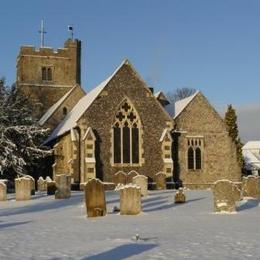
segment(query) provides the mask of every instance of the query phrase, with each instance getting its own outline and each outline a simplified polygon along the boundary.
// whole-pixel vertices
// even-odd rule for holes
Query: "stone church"
[[[141,174],[148,176],[150,181],[153,181],[156,173],[161,172],[165,173],[169,181],[175,181],[182,182],[184,186],[196,188],[206,188],[218,179],[228,179],[232,181],[240,181],[241,173],[237,159],[235,144],[231,141],[222,118],[209,103],[205,96],[199,91],[189,97],[171,104],[163,92],[153,93],[153,89],[146,84],[130,62],[125,59],[110,76],[86,94],[80,85],[81,71],[81,41],[69,39],[65,42],[64,48],[56,50],[45,47],[38,49],[31,46],[22,46],[17,61],[17,86],[25,94],[35,107],[35,113],[39,118],[39,125],[53,129],[45,144],[53,147],[55,159],[53,166],[53,176],[66,173],[71,175],[74,183],[84,183],[95,176],[106,182],[113,182],[115,174],[119,171],[129,172],[134,170]]]

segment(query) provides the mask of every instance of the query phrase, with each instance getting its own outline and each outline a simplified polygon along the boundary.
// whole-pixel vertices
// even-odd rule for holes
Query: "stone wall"
[[[199,92],[184,110],[175,120],[177,130],[181,132],[178,139],[178,161],[179,171],[175,168],[175,174],[180,175],[180,179],[182,180],[184,185],[196,187],[203,187],[205,188],[211,186],[211,184],[220,179],[227,179],[236,182],[241,180],[241,171],[237,161],[235,144],[231,140],[228,134],[223,120],[208,102],[206,98]],[[202,138],[202,170],[188,170],[187,158],[188,140],[191,137]]]

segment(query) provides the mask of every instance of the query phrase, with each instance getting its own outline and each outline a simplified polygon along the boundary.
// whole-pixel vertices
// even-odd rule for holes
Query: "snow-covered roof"
[[[45,123],[54,113],[67,98],[77,86],[75,86],[72,88],[62,97],[54,104],[50,107],[40,119],[38,122],[40,126],[44,125]]]
[[[174,104],[170,103],[165,106],[164,107],[164,108],[168,114],[172,117],[174,117],[175,113],[175,108]]]
[[[259,149],[260,151],[260,141],[250,141],[248,142],[244,145],[242,149],[244,150],[247,149]]]
[[[55,139],[60,136],[69,131],[73,128],[77,126],[77,122],[84,113],[98,96],[113,77],[124,64],[128,63],[128,60],[124,60],[108,78],[102,82],[96,87],[83,97],[82,97],[76,105],[67,115],[64,119],[54,130],[49,137],[44,143],[45,144]]]
[[[174,117],[176,118],[188,105],[194,98],[199,92],[200,91],[196,91],[194,94],[186,98],[180,100],[176,102],[175,103],[175,113]]]
[[[246,167],[248,170],[255,169],[253,168],[258,169],[260,170],[260,155],[253,152],[249,150],[244,150],[242,151],[243,155],[243,156],[245,160]]]

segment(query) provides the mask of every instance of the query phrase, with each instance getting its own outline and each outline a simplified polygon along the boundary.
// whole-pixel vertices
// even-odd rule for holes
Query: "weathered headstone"
[[[55,181],[48,181],[47,184],[47,195],[55,195],[56,190],[57,188],[56,189],[56,185]]]
[[[166,189],[166,174],[162,172],[160,172],[156,174],[155,175],[156,189],[158,190],[162,190]]]
[[[16,200],[19,201],[26,200],[30,200],[31,196],[31,179],[30,179],[26,177],[21,177],[23,178],[19,178],[15,179],[15,186]]]
[[[45,182],[52,182],[53,181],[48,175],[45,180],[47,181]]]
[[[56,187],[57,189],[55,193],[55,199],[63,199],[70,198],[71,196],[71,176],[64,174],[60,174],[62,175],[56,175],[55,178]]]
[[[47,190],[47,184],[46,180],[43,179],[43,177],[39,177],[38,182],[37,180],[38,191],[42,192]]]
[[[126,173],[122,171],[118,171],[114,176],[114,181],[115,185],[121,184],[125,185],[127,181],[127,175]]]
[[[236,184],[228,180],[220,180],[215,182],[213,187],[214,203],[214,211],[217,212],[235,212],[236,210],[236,202],[240,200],[241,198],[241,192],[238,188]]]
[[[94,178],[92,179],[86,183],[85,188],[85,203],[88,217],[94,217],[105,216],[106,214],[106,206],[105,193],[104,184],[98,179]]]
[[[179,188],[176,193],[175,196],[175,203],[184,203],[186,201],[186,197],[184,193],[183,188]]]
[[[123,215],[136,215],[140,213],[141,211],[141,188],[138,186],[131,184],[129,184],[125,186],[120,190],[120,214]]]
[[[244,197],[252,197],[258,199],[260,199],[260,178],[257,176],[249,175],[251,176],[243,177],[242,180],[242,192]]]
[[[31,195],[35,195],[35,180],[32,176],[28,175],[27,175],[24,177],[30,179],[31,183]]]
[[[6,201],[7,199],[7,187],[5,183],[4,182],[0,182],[0,201]]]
[[[139,174],[139,173],[133,170],[131,171],[127,174],[127,184],[132,183],[134,177],[138,176]]]
[[[143,175],[138,175],[134,177],[133,178],[133,184],[134,184],[140,187],[141,189],[141,195],[143,196],[147,196],[148,192],[148,177],[147,177]]]

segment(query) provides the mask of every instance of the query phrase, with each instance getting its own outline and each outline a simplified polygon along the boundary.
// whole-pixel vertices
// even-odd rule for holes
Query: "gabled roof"
[[[90,106],[102,91],[105,87],[124,64],[129,64],[128,60],[124,60],[108,78],[102,82],[96,87],[83,97],[82,97],[76,105],[67,115],[64,119],[54,130],[48,138],[44,143],[44,145],[60,136],[69,131],[73,128],[77,126],[77,122],[84,113]]]
[[[260,141],[250,141],[248,142],[244,145],[242,149],[244,150],[247,149],[259,149],[260,151]]]
[[[244,150],[242,151],[243,155],[243,158],[244,156],[246,168],[247,170],[258,169],[260,170],[260,155],[258,155],[254,153],[249,150]]]
[[[175,103],[175,113],[174,118],[178,117],[179,113],[180,115],[181,113],[197,95],[199,92],[200,91],[196,91],[194,94],[186,98],[180,100],[176,102]]]
[[[46,111],[44,115],[39,119],[38,123],[40,126],[44,125],[47,121],[55,112],[62,104],[70,95],[73,91],[74,89],[78,87],[77,85],[72,88],[62,97]]]

